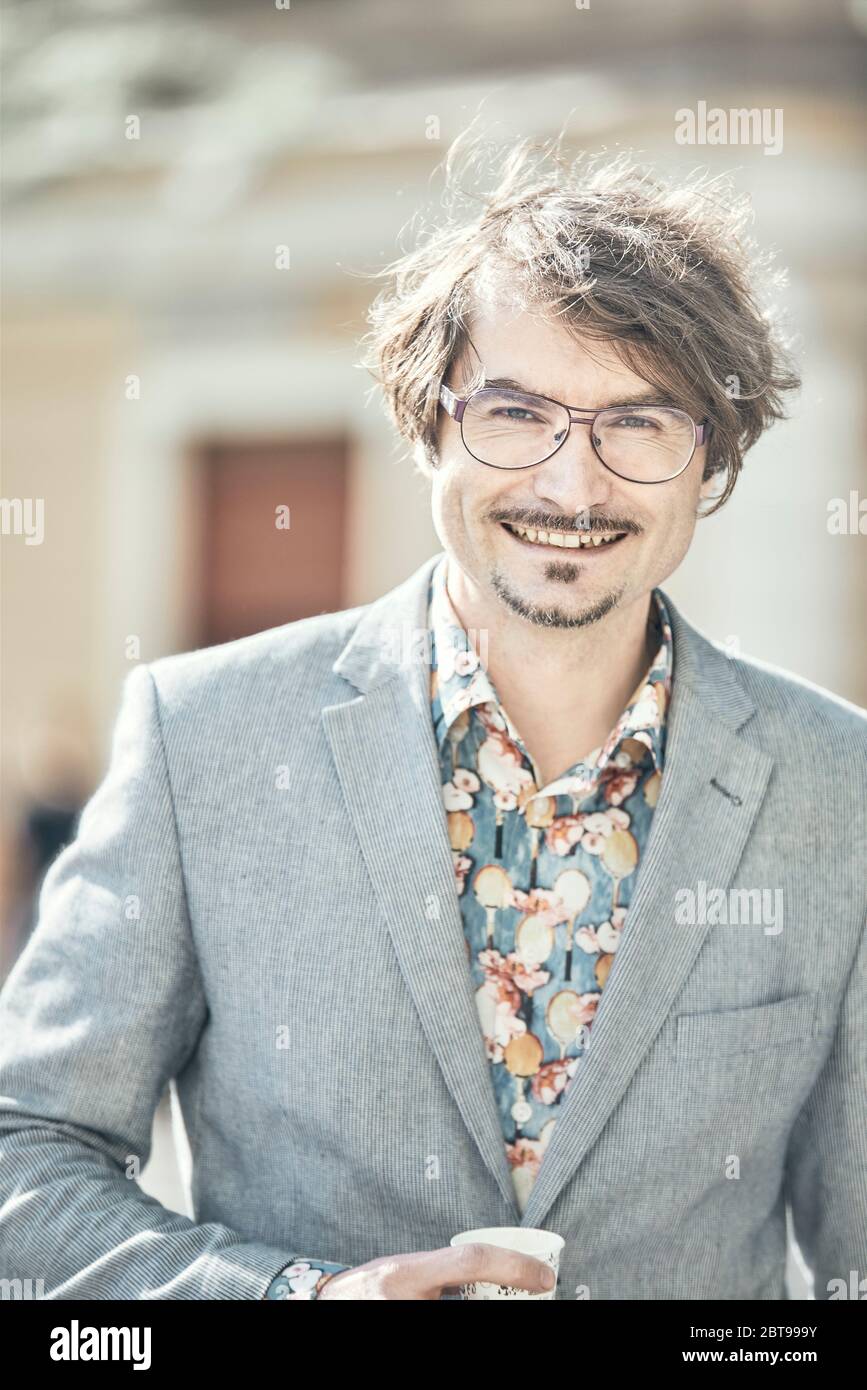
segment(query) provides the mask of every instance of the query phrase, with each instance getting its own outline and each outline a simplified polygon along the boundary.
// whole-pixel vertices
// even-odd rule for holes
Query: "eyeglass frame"
[[[463,431],[463,416],[468,403],[481,391],[500,389],[485,383],[465,398],[460,398],[441,380],[439,388],[438,402],[460,426],[462,443],[470,456],[483,465],[511,472],[537,467],[546,462],[563,447],[570,435],[572,424],[588,425],[590,429],[590,441],[594,454],[606,469],[623,480],[646,486],[664,483],[681,476],[692,461],[698,448],[707,443],[711,426],[707,419],[699,422],[679,407],[673,407],[668,404],[647,402],[640,404],[601,408],[597,410],[566,404],[537,392],[511,393],[530,396],[557,406],[568,413],[569,425],[563,439],[545,458],[530,464],[512,466],[492,464],[474,454],[466,444]],[[663,409],[677,409],[691,421],[694,431],[694,443],[688,459],[678,471],[663,479],[644,479],[628,478],[614,470],[602,457],[593,441],[593,427],[598,416],[612,409],[624,410]],[[589,418],[575,419],[573,414],[579,414]]]

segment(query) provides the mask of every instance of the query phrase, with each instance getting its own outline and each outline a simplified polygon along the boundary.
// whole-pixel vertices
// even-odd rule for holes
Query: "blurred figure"
[[[4,939],[0,967],[5,977],[28,940],[38,917],[38,899],[44,875],[61,850],[74,839],[78,815],[93,786],[80,710],[71,718],[68,704],[55,710],[55,718],[34,724],[26,733],[19,752],[19,808],[5,846],[2,900],[6,905],[2,918]]]

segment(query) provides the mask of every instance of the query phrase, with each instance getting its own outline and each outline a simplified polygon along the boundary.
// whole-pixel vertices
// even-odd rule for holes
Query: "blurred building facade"
[[[417,209],[435,216],[439,165],[453,137],[479,116],[494,140],[567,129],[573,149],[627,149],[668,173],[697,166],[733,172],[755,206],[754,233],[791,271],[782,307],[799,337],[805,387],[791,414],[754,449],[731,504],[704,524],[669,591],[708,635],[867,704],[863,638],[867,608],[861,535],[828,531],[829,504],[866,495],[859,353],[865,284],[861,248],[864,7],[858,4],[740,3],[586,6],[500,4],[495,13],[447,0],[437,11],[376,1],[282,6],[219,4],[45,3],[34,0],[7,15],[3,373],[3,497],[44,499],[43,542],[3,535],[2,832],[7,883],[14,881],[14,835],[29,807],[68,802],[70,785],[92,787],[103,769],[122,679],[132,664],[315,612],[367,602],[397,583],[437,548],[424,481],[414,472],[356,358],[375,271],[413,239],[407,224]],[[698,105],[783,111],[785,139],[778,154],[754,145],[678,145],[675,113]],[[257,531],[257,517],[285,504],[287,528]],[[60,725],[67,753],[52,758],[50,730]]]

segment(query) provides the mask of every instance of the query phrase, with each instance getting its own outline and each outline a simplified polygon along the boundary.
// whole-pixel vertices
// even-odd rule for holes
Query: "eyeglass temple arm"
[[[464,412],[467,401],[460,399],[442,382],[439,392],[439,400],[450,416],[460,423]],[[709,422],[705,421],[695,425],[696,437],[696,446],[706,444],[709,430]],[[571,411],[580,409],[577,407],[568,407]],[[591,423],[590,419],[579,423]],[[592,420],[592,412],[585,412],[590,415]]]
[[[448,414],[454,418],[459,424],[462,419],[465,407],[467,402],[464,400],[460,400],[444,383],[440,385],[439,400],[446,410]]]

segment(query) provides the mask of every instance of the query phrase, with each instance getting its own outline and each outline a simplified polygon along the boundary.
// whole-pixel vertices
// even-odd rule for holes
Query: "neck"
[[[487,651],[481,653],[499,698],[528,747],[549,781],[604,742],[655,656],[655,644],[647,629],[652,599],[649,591],[630,603],[611,610],[604,618],[583,628],[560,629],[537,626],[509,610],[494,596],[488,597],[449,556],[446,579],[449,598],[464,629],[487,633]]]

